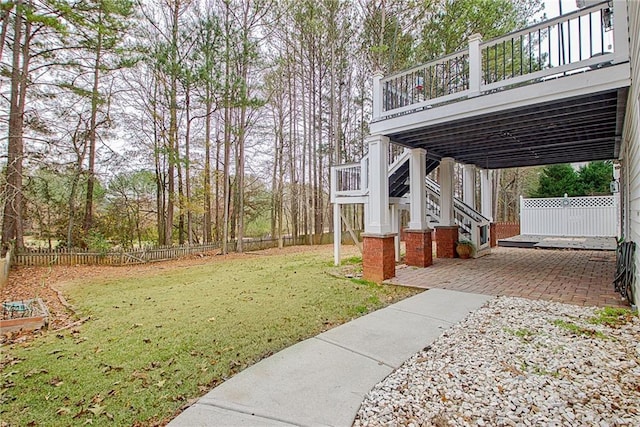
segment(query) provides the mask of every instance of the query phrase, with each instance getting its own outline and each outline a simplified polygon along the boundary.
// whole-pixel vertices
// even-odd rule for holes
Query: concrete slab
[[[244,413],[221,408],[214,406],[196,403],[173,420],[170,424],[173,427],[208,427],[213,425],[223,427],[286,427],[294,425],[288,423]]]
[[[592,250],[615,251],[617,246],[617,242],[615,237],[600,237],[578,236],[556,236],[534,235],[520,235],[498,240],[498,245],[502,247],[512,247],[529,248],[552,249]]]
[[[475,310],[492,298],[492,296],[441,289],[430,289],[429,291],[404,300],[391,306],[395,309],[426,316],[448,322],[452,324],[459,322],[463,319],[471,312]]]
[[[298,425],[350,425],[366,393],[378,382],[392,372],[392,368],[369,358],[329,343],[314,338],[294,345],[252,366],[216,388],[202,398],[200,403],[223,407],[246,413],[251,413],[261,417],[285,421]]]
[[[397,368],[417,351],[440,336],[442,332],[450,327],[452,323],[438,319],[391,308],[386,308],[338,327],[319,335],[317,338],[338,345],[376,360],[394,368]]]

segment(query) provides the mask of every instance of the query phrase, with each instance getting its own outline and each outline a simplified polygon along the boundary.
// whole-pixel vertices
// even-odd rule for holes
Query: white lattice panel
[[[524,199],[524,207],[528,209],[553,208],[558,208],[563,207],[563,200],[565,199],[559,198],[535,198],[531,199]]]
[[[571,208],[590,208],[611,207],[615,207],[615,200],[613,196],[594,196],[592,197],[580,197],[568,198]]]
[[[521,208],[521,234],[561,236],[617,236],[617,217],[618,213],[616,198],[612,196],[594,196],[592,197],[541,198],[522,199]]]

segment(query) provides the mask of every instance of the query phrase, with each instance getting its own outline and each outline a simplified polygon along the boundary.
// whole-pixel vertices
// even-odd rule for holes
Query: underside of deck
[[[444,157],[450,157],[461,163],[472,164],[484,169],[494,169],[611,159],[618,159],[629,87],[629,63],[623,63],[595,70],[533,83],[523,87],[507,88],[501,91],[409,112],[372,123],[372,132],[388,136],[392,142],[412,148],[426,148],[428,158],[438,160]]]
[[[624,111],[626,107],[627,88],[622,88],[501,111],[395,133],[388,135],[393,142],[415,148],[425,148],[432,158],[452,157],[460,162],[488,169],[598,160],[618,158]]]

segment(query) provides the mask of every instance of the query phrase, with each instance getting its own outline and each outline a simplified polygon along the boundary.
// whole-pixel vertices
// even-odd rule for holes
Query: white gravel
[[[640,427],[640,318],[628,316],[626,324],[616,327],[593,323],[593,318],[598,317],[597,309],[510,297],[501,297],[493,300],[447,331],[435,342],[414,356],[375,387],[366,397],[357,415],[354,426],[628,426]]]

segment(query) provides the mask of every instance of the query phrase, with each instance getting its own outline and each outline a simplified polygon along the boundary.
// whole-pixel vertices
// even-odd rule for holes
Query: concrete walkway
[[[352,321],[292,346],[248,368],[214,389],[168,424],[173,427],[214,426],[350,426],[366,393],[412,355],[433,341],[447,329],[493,297],[439,289],[433,289]]]

